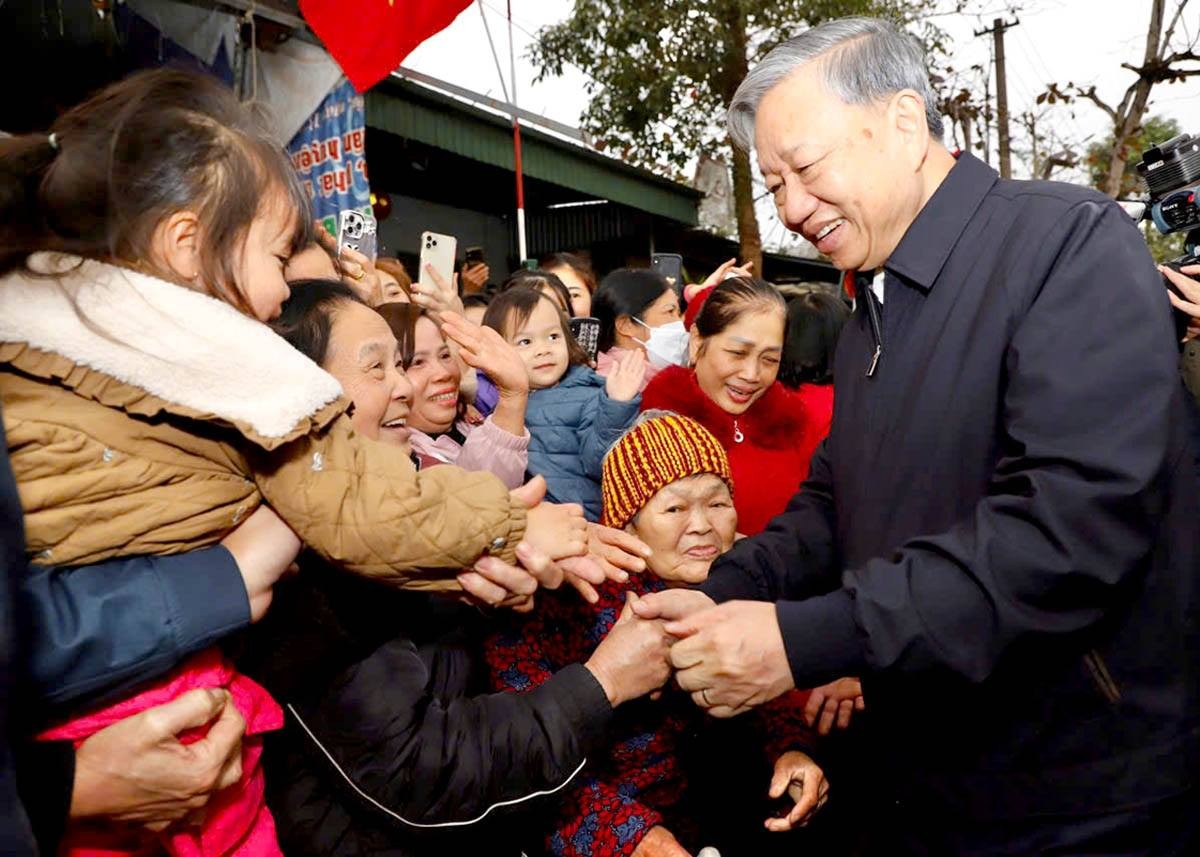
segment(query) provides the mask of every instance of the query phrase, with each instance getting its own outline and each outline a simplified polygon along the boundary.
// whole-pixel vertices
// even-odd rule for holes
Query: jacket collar
[[[885,264],[885,268],[909,282],[928,290],[932,287],[972,216],[998,180],[998,173],[972,155],[964,152],[960,155],[949,173],[919,213]]]
[[[693,369],[673,365],[662,370],[652,382],[655,389],[654,405],[695,419],[711,431],[728,451],[736,447],[734,422],[744,436],[744,442],[754,446],[778,449],[794,446],[809,429],[809,415],[803,401],[795,394],[788,391],[777,381],[743,414],[736,416],[727,413],[708,397],[699,386]]]
[[[588,366],[577,365],[569,367],[566,373],[556,386],[561,387],[595,387],[604,386],[605,380],[598,375]]]
[[[76,365],[143,391],[189,416],[214,417],[232,424],[248,436],[276,440],[295,433],[297,426],[313,419],[342,395],[339,383],[267,327],[218,300],[159,279],[104,263],[61,254],[38,253],[30,257],[27,271],[15,271],[0,279],[0,343],[19,344],[66,358]]]

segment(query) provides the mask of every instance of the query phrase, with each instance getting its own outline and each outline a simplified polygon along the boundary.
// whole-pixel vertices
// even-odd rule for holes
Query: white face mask
[[[688,354],[690,338],[682,320],[678,320],[658,327],[651,327],[637,318],[632,318],[635,322],[647,328],[650,336],[643,344],[647,352],[650,364],[658,368],[665,368],[672,365],[686,366]]]

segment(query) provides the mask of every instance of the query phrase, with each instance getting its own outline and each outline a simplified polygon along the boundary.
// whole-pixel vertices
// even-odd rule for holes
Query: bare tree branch
[[[1118,110],[1109,105],[1105,102],[1096,94],[1095,87],[1092,86],[1085,90],[1075,87],[1079,96],[1091,101],[1106,113],[1112,120],[1115,124],[1118,118]],[[1125,100],[1122,101],[1122,112],[1125,104]]]
[[[1168,27],[1163,36],[1161,43],[1161,50],[1164,54],[1168,49],[1176,27],[1189,0],[1179,0],[1179,2],[1172,19]]]

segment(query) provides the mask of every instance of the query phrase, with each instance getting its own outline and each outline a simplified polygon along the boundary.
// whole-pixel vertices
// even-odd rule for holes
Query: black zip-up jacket
[[[1197,771],[1200,542],[1200,498],[1195,411],[1181,390],[1167,296],[1141,236],[1114,202],[1092,191],[1060,184],[1005,180],[965,153],[918,216],[885,266],[884,300],[878,304],[864,282],[835,357],[836,404],[832,432],[812,460],[810,480],[765,533],[740,543],[716,564],[703,589],[717,599],[774,600],[796,686],[814,686],[838,676],[862,674],[871,730],[883,749],[873,773],[913,828],[956,826],[979,832],[1019,819],[1107,812],[1148,804],[1194,787]]]
[[[517,854],[523,814],[546,810],[550,796],[568,784],[583,766],[587,755],[602,745],[613,711],[600,684],[583,665],[569,665],[541,687],[526,694],[490,693],[481,655],[488,624],[479,612],[442,597],[393,590],[316,563],[304,563],[299,577],[280,586],[266,620],[251,631],[238,667],[260,681],[285,707],[285,728],[267,737],[264,760],[268,798],[287,855],[332,855]]]

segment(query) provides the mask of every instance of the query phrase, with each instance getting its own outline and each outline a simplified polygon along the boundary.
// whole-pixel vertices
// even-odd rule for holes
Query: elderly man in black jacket
[[[834,429],[812,461],[810,480],[765,533],[741,542],[715,566],[703,592],[667,592],[646,599],[641,615],[669,617],[678,682],[715,715],[733,715],[795,686],[812,687],[840,676],[863,675],[870,737],[879,739],[874,779],[886,793],[888,853],[1035,854],[1197,854],[1200,613],[1200,494],[1194,414],[1180,386],[1167,297],[1142,239],[1114,202],[1092,191],[1053,183],[1005,181],[967,152],[956,158],[941,144],[941,126],[918,47],[886,22],[848,18],[815,28],[775,49],[741,83],[728,120],[735,143],[753,145],[783,222],[857,277],[857,307],[836,352]]]

